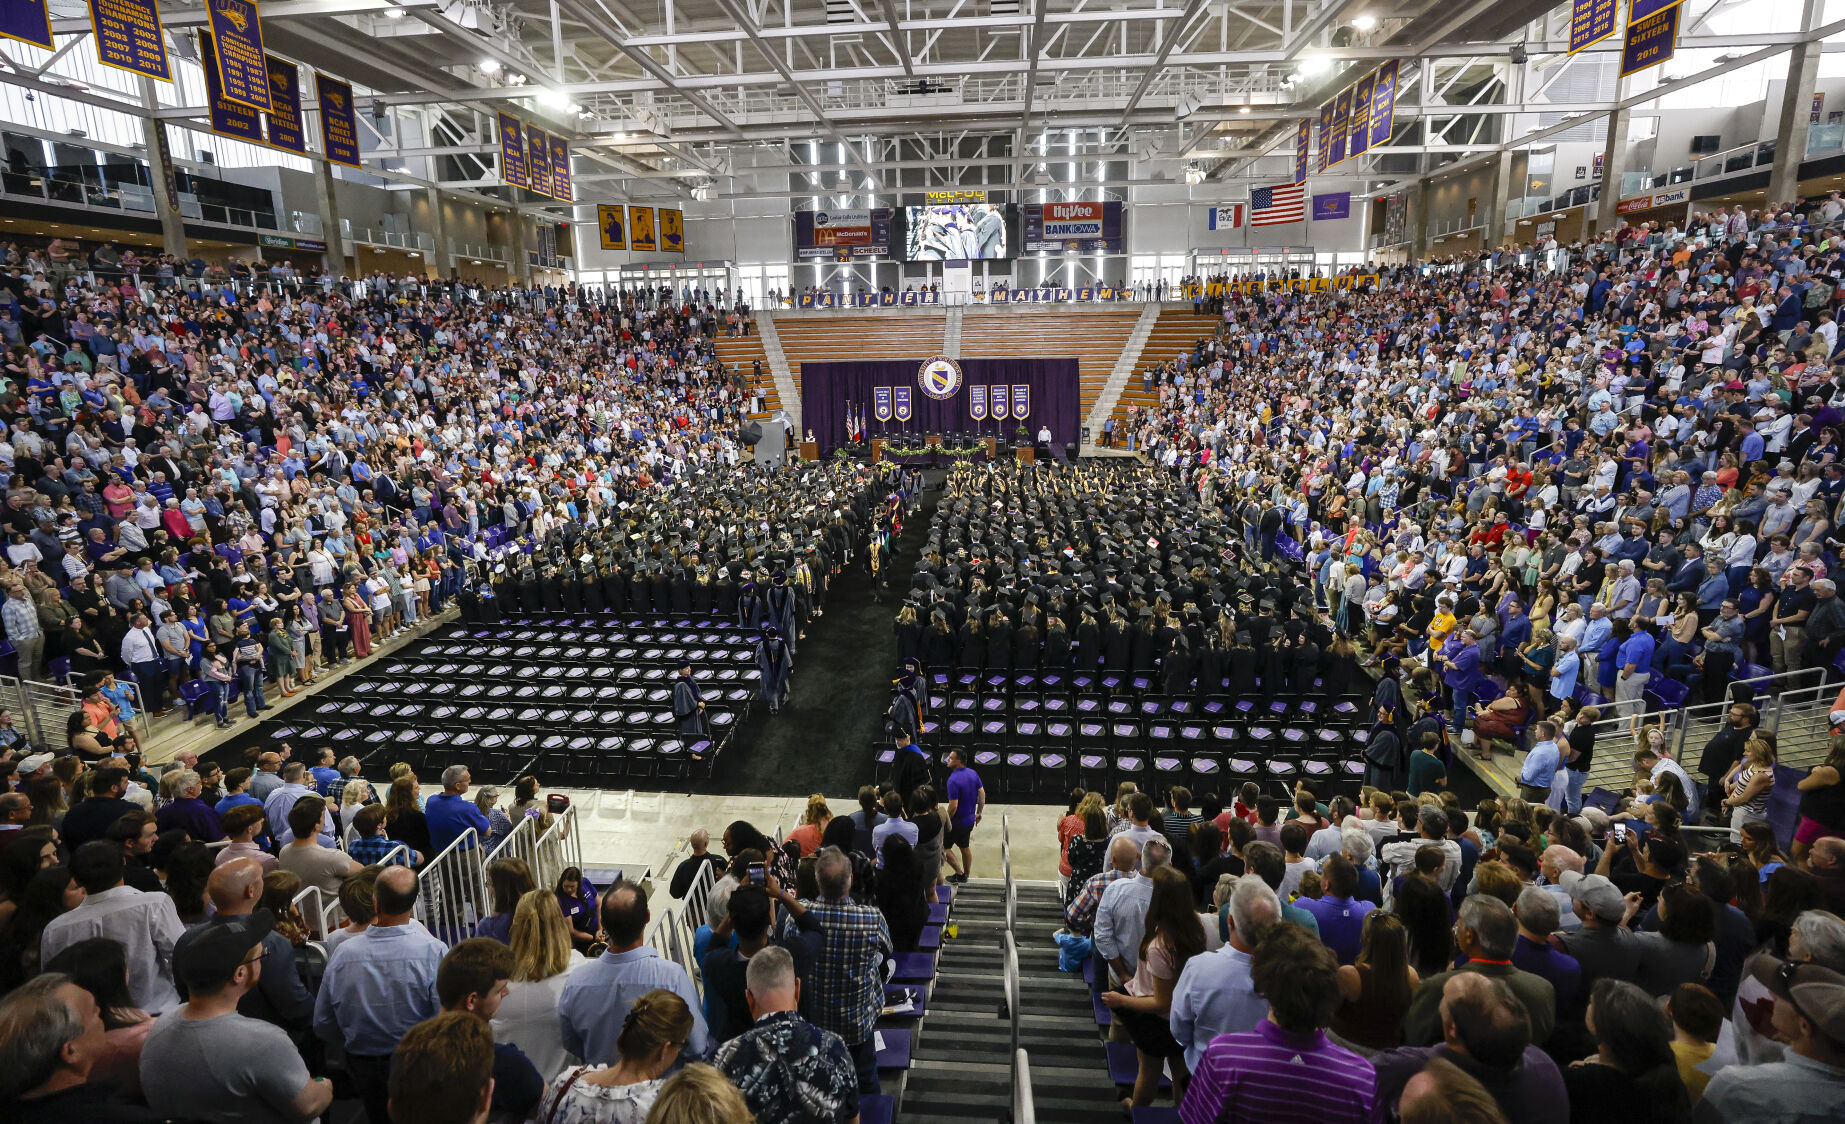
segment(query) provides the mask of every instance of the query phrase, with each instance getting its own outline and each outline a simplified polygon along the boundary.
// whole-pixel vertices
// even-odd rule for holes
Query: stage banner
[[[1333,136],[1330,146],[1331,168],[1344,161],[1347,155],[1347,141],[1351,116],[1352,90],[1348,87],[1336,96],[1333,123]]]
[[[247,105],[224,97],[219,82],[214,37],[210,32],[202,30],[198,33],[200,61],[204,75],[209,111],[209,128],[215,134],[264,144],[261,114]]]
[[[893,414],[899,422],[907,424],[913,418],[912,395],[912,388],[903,386],[893,388]]]
[[[684,254],[683,214],[681,209],[663,207],[658,209],[660,230],[660,244],[663,252]]]
[[[976,421],[984,421],[988,416],[988,407],[987,386],[982,384],[969,385],[969,416]]]
[[[1644,19],[1628,24],[1624,39],[1621,59],[1620,76],[1624,77],[1671,59],[1676,54],[1676,45],[1683,6],[1679,4],[1662,10]]]
[[[1376,77],[1375,72],[1363,76],[1353,87],[1352,117],[1348,131],[1348,156],[1355,157],[1367,151],[1370,145],[1370,112]]]
[[[322,151],[328,160],[355,168],[362,167],[362,162],[351,85],[316,71],[315,80],[322,141]]]
[[[1568,53],[1573,54],[1613,34],[1616,28],[1618,0],[1572,0],[1568,44]]]
[[[1311,119],[1303,119],[1297,124],[1294,158],[1293,183],[1303,183],[1309,176],[1311,124]]]
[[[1031,412],[1030,407],[1031,389],[1029,384],[1013,384],[1012,389],[1012,416],[1022,422],[1029,417]]]
[[[87,0],[99,61],[105,65],[164,81],[171,81],[172,77],[156,0]]]
[[[550,159],[552,175],[552,194],[555,199],[566,202],[573,202],[573,190],[570,157],[568,143],[565,139],[553,134],[550,139]]]
[[[1319,116],[1319,170],[1323,172],[1331,166],[1330,153],[1330,146],[1333,130],[1333,120],[1335,108],[1335,101],[1329,100],[1320,107]]]
[[[888,423],[893,417],[891,387],[874,387],[874,418],[881,423]]]
[[[640,207],[629,205],[629,227],[632,249],[636,252],[656,252],[658,248],[655,223],[655,209],[650,207]],[[831,293],[825,295],[830,302]]]
[[[0,37],[28,43],[50,50],[54,49],[49,13],[48,0],[7,0],[0,7]]]
[[[208,7],[210,28],[216,50],[216,66],[221,97],[257,110],[267,111],[271,108],[268,74],[260,24],[260,14],[255,0],[210,0]]]
[[[525,132],[525,145],[527,153],[527,173],[529,189],[536,193],[549,197],[552,193],[549,152],[549,132],[527,124]]]
[[[988,386],[989,402],[989,415],[996,420],[1006,420],[1011,413],[1006,384]]]
[[[296,65],[270,54],[267,58],[268,79],[270,88],[271,108],[267,115],[267,129],[270,145],[303,155],[307,153],[306,137],[302,119],[298,69]]]
[[[601,250],[624,250],[627,248],[624,206],[620,205],[597,205],[597,219]]]
[[[497,119],[500,141],[500,172],[503,184],[514,187],[529,188],[530,182],[527,172],[526,149],[524,141],[524,129],[520,120],[509,112],[497,111]]]
[[[1399,77],[1400,64],[1398,60],[1392,59],[1385,62],[1375,73],[1370,109],[1370,134],[1368,148],[1377,148],[1389,142],[1394,126],[1394,110]]]

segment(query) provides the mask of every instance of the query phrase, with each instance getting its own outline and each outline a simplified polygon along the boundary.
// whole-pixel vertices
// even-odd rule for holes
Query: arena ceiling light
[[[496,59],[491,57],[487,57],[480,60],[476,67],[484,73],[491,74],[498,73],[501,69],[501,63]]]
[[[1363,14],[1354,18],[1351,23],[1354,28],[1361,32],[1369,32],[1377,26],[1378,21],[1375,16],[1368,14]]]

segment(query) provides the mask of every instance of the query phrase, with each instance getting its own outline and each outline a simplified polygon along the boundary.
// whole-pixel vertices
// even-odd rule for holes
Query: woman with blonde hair
[[[553,892],[536,888],[521,895],[513,911],[509,941],[515,962],[507,993],[492,1021],[496,1041],[513,1043],[529,1057],[540,1074],[557,1074],[578,1061],[563,1045],[557,1004],[569,973],[586,961],[582,954],[574,949],[568,927]]]
[[[813,854],[819,849],[825,829],[833,818],[823,794],[817,793],[810,795],[799,826],[788,834],[787,839],[799,844],[801,857],[805,858]]]
[[[756,1124],[756,1120],[741,1092],[717,1069],[702,1063],[693,1063],[661,1086],[652,1108],[646,1116],[645,1124]]]
[[[1745,824],[1767,820],[1767,804],[1775,783],[1776,750],[1772,741],[1758,736],[1749,738],[1744,747],[1742,758],[1731,767],[1722,779],[1721,787],[1726,794],[1721,803],[1723,809],[1730,812],[1730,825],[1739,840]]]

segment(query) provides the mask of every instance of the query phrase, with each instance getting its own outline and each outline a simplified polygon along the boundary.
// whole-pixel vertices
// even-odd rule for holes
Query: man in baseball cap
[[[274,928],[274,913],[265,909],[201,927],[173,952],[173,967],[177,982],[188,991],[189,1001],[164,1015],[149,1032],[142,1051],[142,1086],[151,1108],[168,1116],[208,1119],[219,1117],[225,1105],[259,1101],[274,1118],[312,1119],[328,1109],[334,1092],[328,1079],[312,1077],[286,1033],[277,1026],[237,1013],[238,1002],[261,980],[264,937]]]
[[[1693,1116],[1694,1121],[1742,1121],[1792,1124],[1797,1121],[1845,1119],[1845,975],[1810,963],[1785,961],[1764,955],[1755,957],[1747,967],[1751,975],[1775,996],[1772,1023],[1775,1036],[1787,1045],[1782,1061],[1763,1064],[1727,1066],[1713,1078]]]
[[[1605,976],[1620,979],[1632,979],[1638,970],[1642,949],[1637,939],[1622,923],[1625,911],[1624,897],[1619,888],[1605,876],[1564,870],[1557,883],[1571,899],[1572,910],[1581,922],[1581,927],[1561,933],[1562,950],[1579,962],[1584,995],[1592,982]]]
[[[18,774],[21,783],[36,779],[48,774],[49,768],[55,759],[52,753],[36,753],[25,758],[19,763]]]

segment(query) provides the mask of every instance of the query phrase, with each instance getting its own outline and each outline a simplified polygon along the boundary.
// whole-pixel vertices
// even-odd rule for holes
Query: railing
[[[14,710],[28,739],[34,746],[61,755],[70,749],[68,720],[71,714],[81,709],[81,696],[73,689],[52,682],[25,680],[12,676],[0,676],[0,707]]]
[[[436,248],[433,236],[425,232],[403,232],[365,228],[350,230],[349,236],[353,241],[407,250],[432,251]]]
[[[472,935],[479,920],[482,905],[488,898],[480,838],[474,829],[468,829],[425,866],[419,875],[419,892],[416,915],[437,938],[451,946]]]
[[[311,939],[324,941],[344,924],[346,916],[336,896],[329,902],[317,886],[306,886],[292,899],[291,904],[301,915]]]
[[[1011,1116],[1012,1124],[1035,1124],[1036,1120],[1028,1054],[1021,1048],[1013,1051],[1013,1086]]]
[[[1750,170],[1756,167],[1773,164],[1776,144],[1771,140],[1764,142],[1754,142],[1700,157],[1694,158],[1694,179],[1701,181]]]
[[[701,864],[700,871],[689,888],[684,900],[684,910],[688,922],[696,927],[707,922],[707,912],[708,900],[718,878],[717,873],[719,866],[709,862]]]
[[[1845,149],[1845,122],[1831,124],[1810,125],[1805,157],[1810,160],[1819,156],[1837,153]]]

